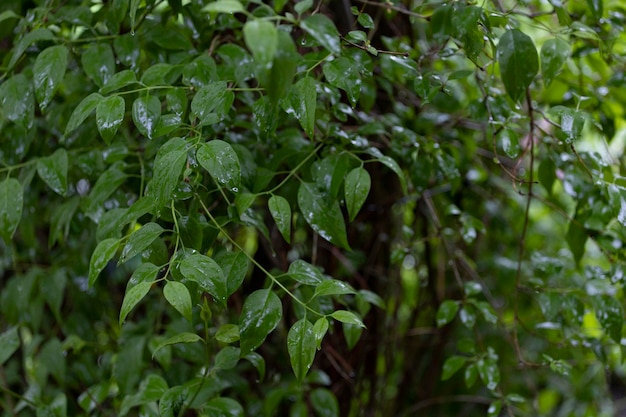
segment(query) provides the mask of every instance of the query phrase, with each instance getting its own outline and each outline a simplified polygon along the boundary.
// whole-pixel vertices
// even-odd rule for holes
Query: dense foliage
[[[626,8],[617,0],[451,2],[387,0],[322,1],[192,0],[3,0],[0,11],[0,416],[412,416],[613,416],[626,406],[623,330],[626,191],[624,167]]]

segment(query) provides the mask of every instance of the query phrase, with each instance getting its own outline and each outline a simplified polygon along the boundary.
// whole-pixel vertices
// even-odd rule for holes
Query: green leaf
[[[243,306],[239,325],[242,357],[253,351],[261,345],[265,339],[277,326],[282,316],[282,305],[277,295],[269,289],[265,289],[255,291],[246,298]]]
[[[269,79],[265,80],[266,75],[262,74],[260,81],[261,85],[265,87],[269,101],[272,106],[276,106],[279,102],[290,90],[299,60],[301,57],[297,52],[292,38],[289,34],[283,31],[278,31],[278,48],[269,75]]]
[[[570,144],[574,142],[580,138],[585,124],[585,113],[576,109],[563,106],[554,106],[547,112],[552,116],[557,116],[559,119],[559,123],[561,130],[566,136],[566,142]]]
[[[321,344],[329,328],[329,322],[326,317],[322,317],[317,320],[313,326],[313,331],[315,338],[316,343],[316,347],[318,350],[321,349]]]
[[[519,142],[519,138],[517,134],[514,130],[510,129],[503,129],[498,136],[498,139],[502,148],[502,149],[509,158],[514,159],[518,157],[520,150]]]
[[[22,187],[19,181],[13,178],[8,178],[0,182],[0,234],[7,242],[11,240],[17,228],[22,216],[23,204],[23,192]]]
[[[383,155],[377,148],[369,148],[366,152],[371,155],[377,158],[378,162],[382,163],[396,173],[400,182],[404,194],[408,194],[407,187],[406,178],[402,170],[397,162],[392,158],[388,156]]]
[[[103,99],[101,95],[97,93],[92,93],[83,99],[79,104],[74,110],[66,126],[65,133],[66,136],[71,132],[81,125],[88,116],[95,110],[97,106]]]
[[[301,319],[294,324],[288,332],[287,341],[287,345],[291,363],[296,378],[299,382],[303,381],[311,366],[315,356],[317,343],[313,329],[313,325],[306,319]]]
[[[89,268],[88,279],[89,285],[93,286],[100,273],[108,263],[115,255],[120,244],[120,240],[111,238],[99,242],[91,256]]]
[[[165,63],[157,63],[150,67],[145,70],[140,78],[140,82],[148,86],[156,86],[169,84],[166,80],[168,75],[173,71],[173,66],[169,64]]]
[[[157,154],[154,164],[154,176],[150,184],[150,195],[154,200],[154,206],[158,216],[163,206],[168,205],[172,197],[174,190],[179,182],[179,178],[184,168],[187,157],[186,141],[181,138],[173,138],[162,145]]]
[[[91,190],[90,194],[84,203],[84,210],[86,214],[96,222],[98,222],[103,212],[103,205],[107,198],[126,180],[127,176],[125,173],[119,170],[118,165],[113,165],[103,173],[102,173]]]
[[[226,346],[220,350],[217,354],[215,358],[214,365],[214,369],[221,369],[226,370],[233,369],[237,364],[240,358],[240,349],[235,347],[230,346]]]
[[[608,295],[596,295],[591,298],[595,314],[602,327],[612,340],[619,344],[622,338],[622,329],[624,321],[624,312],[621,303],[615,297]]]
[[[83,69],[87,75],[91,78],[98,87],[102,87],[113,75],[115,72],[115,60],[112,48],[108,43],[92,43],[83,53],[81,57],[81,61]]]
[[[570,222],[566,236],[566,240],[569,247],[573,255],[575,262],[579,264],[585,252],[585,246],[588,238],[588,234],[582,225],[579,218],[576,217],[570,221]]]
[[[345,181],[344,188],[346,204],[350,220],[353,221],[366,200],[370,190],[371,184],[371,179],[369,173],[362,166],[354,169],[346,176]]]
[[[197,151],[196,155],[198,162],[212,177],[220,187],[225,187],[234,192],[238,192],[241,180],[241,168],[239,160],[231,145],[226,142],[216,139],[202,144]]]
[[[24,35],[16,44],[13,50],[13,53],[10,60],[8,65],[8,69],[12,69],[13,67],[21,57],[24,52],[33,44],[39,41],[46,40],[54,40],[54,35],[49,29],[45,28],[37,28],[32,31]]]
[[[128,281],[126,291],[140,283],[147,282],[151,283],[155,280],[160,268],[152,263],[141,263],[133,273]]]
[[[558,74],[570,55],[570,45],[565,41],[559,38],[555,38],[546,41],[543,45],[540,52],[542,77],[546,86],[550,85],[552,81]]]
[[[136,285],[131,287],[126,291],[122,304],[120,311],[119,318],[119,325],[121,326],[132,309],[146,296],[154,282],[141,282]]]
[[[163,348],[174,344],[185,343],[185,344],[198,342],[199,341],[204,341],[201,337],[194,333],[186,332],[182,332],[158,344],[154,350],[152,354],[152,358],[154,358],[157,352]]]
[[[366,327],[360,318],[354,313],[350,311],[344,310],[336,310],[331,315],[334,319],[339,321],[343,323],[352,324],[364,328]]]
[[[339,417],[339,407],[337,399],[333,393],[330,390],[322,388],[317,388],[312,391],[310,395],[310,399],[312,407],[315,411],[318,416],[329,417]]]
[[[37,172],[40,177],[52,190],[65,197],[67,190],[67,182],[68,158],[66,150],[62,148],[58,148],[51,156],[40,158],[37,161]]]
[[[310,139],[314,139],[317,99],[316,82],[313,77],[306,76],[299,80],[292,88],[289,102],[296,118]]]
[[[487,411],[487,417],[496,417],[500,415],[500,413],[502,405],[502,401],[500,400],[496,400],[491,403]]]
[[[531,38],[515,28],[504,33],[500,38],[497,49],[497,57],[500,68],[501,75],[506,91],[513,100],[517,101],[530,85],[538,72],[539,66],[539,60],[536,48]]]
[[[2,366],[13,354],[19,348],[20,344],[20,340],[18,332],[18,327],[16,326],[10,328],[6,331],[0,334],[0,366]]]
[[[227,283],[227,296],[232,295],[242,284],[248,272],[249,265],[246,253],[242,251],[236,252],[223,252],[215,256],[214,259],[218,264],[223,272]]]
[[[233,343],[240,340],[239,326],[234,324],[225,324],[220,326],[217,331],[215,335],[215,339],[223,343]]]
[[[122,264],[144,251],[164,230],[158,223],[149,222],[142,226],[131,234],[121,253],[118,263],[118,265]]]
[[[315,290],[313,297],[325,296],[330,295],[336,295],[353,294],[357,292],[348,283],[341,281],[332,279],[328,279],[318,284]]]
[[[301,27],[321,45],[334,54],[340,54],[341,52],[340,39],[339,34],[334,24],[327,16],[318,13],[307,18],[301,22]]]
[[[465,383],[467,388],[471,388],[475,383],[478,376],[478,372],[476,363],[470,363],[466,368],[464,373],[464,377]]]
[[[292,219],[291,208],[288,201],[284,197],[273,195],[268,199],[268,206],[271,215],[274,220],[279,231],[287,243],[291,243],[291,227]]]
[[[451,322],[455,317],[459,309],[459,304],[457,301],[449,300],[445,300],[439,307],[436,315],[436,319],[437,327],[442,327],[447,324]]]
[[[203,405],[203,416],[210,417],[244,417],[244,409],[238,402],[233,399],[225,397],[218,397],[210,400]]]
[[[99,91],[103,94],[108,94],[112,92],[136,83],[138,83],[136,76],[134,71],[130,70],[123,70],[113,75]]]
[[[229,13],[245,12],[245,9],[239,0],[218,0],[217,1],[210,3],[201,9],[204,12]]]
[[[325,279],[323,275],[318,268],[302,260],[296,260],[290,264],[288,272],[291,278],[303,284],[310,285],[317,285],[324,281]]]
[[[298,192],[298,203],[301,211],[305,219],[312,229],[322,237],[335,245],[345,249],[349,249],[344,219],[339,204],[336,200],[328,201],[327,197],[318,191],[313,183],[301,182]]]
[[[257,19],[250,20],[244,25],[243,30],[244,40],[254,59],[257,66],[262,71],[270,70],[272,65],[273,60],[278,48],[278,31],[273,23],[266,20]]]
[[[137,98],[133,103],[132,110],[132,115],[133,121],[136,127],[141,134],[151,139],[158,122],[161,115],[161,102],[157,97],[150,95]]]
[[[176,281],[168,281],[163,288],[163,294],[165,298],[169,303],[190,322],[192,318],[192,303],[189,291],[185,285]]]
[[[34,99],[32,90],[31,81],[22,74],[17,74],[1,84],[0,85],[0,102],[2,106],[2,116],[7,119],[20,125],[27,128],[31,128],[34,117]]]
[[[463,356],[452,356],[447,358],[444,364],[442,373],[441,378],[442,381],[448,380],[450,378],[467,363],[467,358]]]
[[[183,276],[188,279],[197,282],[201,288],[211,294],[220,304],[225,305],[228,294],[227,289],[227,281],[223,271],[215,261],[207,256],[200,254],[193,254],[182,261],[180,265],[180,270]]]
[[[123,98],[119,96],[110,96],[105,98],[97,104],[96,111],[96,121],[99,132],[104,141],[108,144],[110,144],[124,119],[125,111],[125,102]]]
[[[553,186],[556,180],[556,166],[553,159],[545,159],[541,161],[538,170],[538,178],[541,185],[545,188],[547,192],[551,195],[552,193]]]
[[[50,47],[41,52],[37,57],[33,69],[33,79],[36,97],[39,103],[42,111],[46,108],[52,99],[64,77],[67,65],[68,50],[64,45]]]
[[[199,126],[207,125],[216,123],[220,118],[215,111],[221,111],[221,109],[227,101],[227,86],[226,82],[218,81],[201,88],[195,95],[191,103],[191,118],[199,118]]]
[[[360,95],[362,82],[358,63],[353,60],[346,57],[341,57],[325,63],[323,67],[323,72],[326,79],[330,84],[345,91],[352,106],[356,106]]]
[[[491,358],[487,357],[488,358],[482,358],[477,361],[476,365],[478,373],[481,379],[488,389],[492,391],[495,390],[500,380],[500,371],[495,360]]]

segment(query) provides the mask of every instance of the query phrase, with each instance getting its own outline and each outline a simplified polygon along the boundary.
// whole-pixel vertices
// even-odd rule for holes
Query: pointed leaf
[[[20,340],[18,332],[18,327],[13,327],[0,334],[0,366],[2,366],[13,354],[19,348],[20,344]]]
[[[36,98],[40,104],[40,108],[43,110],[47,107],[57,90],[64,77],[67,65],[68,50],[64,45],[48,47],[38,55],[33,67],[33,78]]]
[[[238,188],[241,180],[241,168],[239,160],[231,145],[226,142],[215,139],[202,144],[198,150],[196,155],[198,162],[213,178],[220,187],[225,187],[234,192],[238,192]]]
[[[232,346],[226,346],[219,351],[215,357],[214,365],[214,369],[221,369],[225,370],[232,369],[236,366],[240,358],[240,349]]]
[[[199,118],[199,125],[211,124],[217,122],[219,118],[214,111],[219,111],[226,101],[227,99],[227,82],[219,81],[210,84],[200,89],[193,98],[191,104],[191,117]]]
[[[153,359],[157,352],[163,348],[170,345],[182,343],[193,343],[204,340],[201,337],[194,333],[187,332],[183,332],[176,335],[164,341],[157,345],[152,354]]]
[[[206,402],[203,406],[204,415],[207,417],[244,417],[244,409],[238,402],[233,399],[225,397],[217,397]]]
[[[147,282],[151,283],[155,280],[160,268],[152,263],[141,263],[133,273],[127,284],[126,292],[128,292],[130,288],[134,287],[140,283]]]
[[[162,145],[157,154],[154,165],[154,176],[150,184],[150,194],[154,200],[154,207],[158,215],[164,205],[168,204],[172,197],[174,190],[179,182],[179,178],[185,165],[187,158],[186,142],[180,138],[173,138]]]
[[[163,295],[170,305],[171,305],[189,321],[192,319],[192,303],[190,293],[185,285],[176,281],[168,281],[163,288]]]
[[[476,364],[479,375],[481,379],[485,384],[489,390],[495,390],[500,380],[500,371],[498,367],[497,363],[494,359],[490,358],[481,358]]]
[[[323,281],[324,281],[324,277],[318,268],[302,260],[293,261],[289,267],[288,273],[291,278],[303,284],[310,285],[317,285]]]
[[[325,63],[323,67],[323,72],[326,79],[330,84],[345,91],[352,106],[356,106],[360,95],[362,82],[358,63],[351,59],[345,57],[341,57]]]
[[[550,85],[552,81],[558,74],[568,58],[570,53],[570,47],[568,43],[563,40],[558,38],[547,40],[542,46],[540,55],[541,59],[541,70],[543,79],[546,86]]]
[[[277,295],[269,289],[258,290],[249,295],[244,303],[240,319],[240,326],[241,354],[244,356],[253,351],[261,345],[265,339],[277,326],[282,316],[282,305]]]
[[[224,273],[218,264],[212,259],[207,256],[200,254],[193,254],[182,261],[180,265],[180,271],[185,278],[197,282],[201,288],[211,294],[220,304],[225,305],[227,295],[227,282]]]
[[[7,241],[11,240],[17,228],[22,216],[23,204],[23,190],[19,181],[13,178],[8,178],[0,182],[0,235]]]
[[[138,82],[135,73],[131,70],[123,70],[113,75],[100,90],[101,94],[107,94]]]
[[[452,321],[456,315],[459,309],[459,304],[457,301],[449,300],[445,300],[439,307],[436,315],[436,319],[437,327],[442,327]]]
[[[143,96],[138,98],[133,102],[132,111],[132,115],[133,121],[139,132],[150,139],[152,139],[152,135],[156,127],[161,114],[161,102],[157,97],[150,95],[148,96]]]
[[[37,172],[41,179],[55,192],[63,196],[66,194],[67,190],[68,157],[65,149],[61,148],[56,150],[53,154],[47,157],[39,158],[37,161]]]
[[[90,287],[94,284],[100,273],[108,263],[115,255],[120,243],[119,239],[109,238],[98,243],[91,257],[89,269],[88,280]]]
[[[468,358],[461,356],[452,356],[447,358],[443,366],[443,372],[442,370],[441,380],[443,381],[447,380],[451,377],[466,364]]]
[[[220,326],[215,335],[215,339],[223,343],[233,343],[240,340],[239,326],[234,324],[225,324]]]
[[[316,339],[313,330],[313,326],[307,319],[301,319],[292,326],[288,333],[287,345],[291,363],[296,378],[299,382],[303,381],[311,366],[315,356],[316,350]]]
[[[329,322],[326,317],[322,317],[317,320],[313,326],[313,332],[315,337],[316,343],[317,350],[321,349],[321,344],[329,328]]]
[[[407,194],[407,185],[406,178],[402,170],[397,162],[392,158],[388,156],[383,155],[377,148],[369,148],[366,152],[371,155],[377,158],[378,162],[382,163],[396,173],[400,182],[404,194]]]
[[[362,321],[355,313],[345,310],[337,310],[331,314],[331,317],[343,323],[352,324],[362,328],[366,327]]]
[[[0,85],[0,102],[2,106],[3,117],[24,127],[29,128],[32,126],[34,115],[34,100],[31,82],[24,74],[17,74],[1,84]]]
[[[325,195],[319,192],[316,188],[315,184],[303,182],[300,186],[298,192],[298,203],[301,211],[305,219],[312,229],[322,237],[335,245],[345,249],[349,249],[344,219],[339,204],[336,200],[328,201]]]
[[[346,203],[350,221],[353,221],[367,198],[371,187],[371,179],[369,173],[364,168],[360,167],[354,169],[346,176],[345,181],[344,188]]]
[[[45,28],[37,28],[32,31],[24,35],[16,44],[13,50],[13,53],[9,62],[8,67],[10,70],[15,65],[22,55],[33,43],[44,40],[54,40],[54,35],[49,29]]]
[[[247,274],[249,265],[248,262],[248,258],[245,252],[240,251],[238,252],[224,252],[214,258],[223,272],[227,283],[227,296],[232,295],[242,284]]]
[[[310,139],[314,138],[317,98],[316,83],[313,77],[306,76],[298,81],[292,88],[292,91],[290,97],[290,104],[293,109],[295,116]]]
[[[97,44],[93,43],[82,53],[81,61],[83,69],[87,75],[91,78],[98,87],[102,87],[113,75],[115,72],[115,60],[111,46],[106,43]]]
[[[504,33],[500,38],[497,49],[497,57],[500,68],[501,76],[506,90],[510,97],[516,101],[525,91],[538,73],[539,65],[537,50],[531,38],[515,28]]]
[[[339,407],[337,399],[334,394],[330,390],[322,388],[317,388],[312,391],[310,395],[310,399],[312,407],[315,411],[317,416],[332,417],[339,417]]]
[[[624,313],[621,303],[615,297],[608,295],[595,295],[592,299],[592,304],[597,318],[602,327],[611,339],[617,343],[620,343],[622,336],[622,330],[624,322]]]
[[[301,22],[301,27],[331,53],[340,54],[341,50],[339,34],[334,24],[327,16],[318,13],[307,18]]]
[[[217,1],[210,3],[202,8],[203,13],[204,12],[230,13],[245,12],[245,9],[240,1],[236,0],[217,0]]]
[[[292,221],[291,208],[288,201],[280,196],[274,195],[268,199],[268,206],[271,215],[274,220],[279,231],[287,243],[291,243],[291,223]]]
[[[278,48],[278,31],[273,23],[266,20],[257,19],[250,20],[244,25],[243,30],[244,40],[254,59],[258,67],[265,71],[270,70],[272,65],[273,60]]]
[[[119,320],[119,325],[121,326],[132,309],[146,296],[154,282],[141,282],[126,291],[122,304],[120,311]]]
[[[118,265],[122,264],[142,252],[151,245],[151,244],[164,230],[158,223],[149,222],[133,232],[128,240],[121,253]]]
[[[337,280],[331,279],[329,280],[325,280],[316,287],[313,297],[333,295],[353,294],[357,292],[348,283]]]
[[[123,98],[119,96],[111,96],[105,98],[98,103],[96,109],[96,121],[99,132],[104,141],[108,144],[110,144],[123,120],[125,113],[125,102]]]
[[[83,99],[79,104],[74,110],[66,127],[65,131],[65,135],[67,135],[74,130],[83,123],[86,118],[94,111],[99,103],[103,98],[100,94],[96,93],[92,93]]]

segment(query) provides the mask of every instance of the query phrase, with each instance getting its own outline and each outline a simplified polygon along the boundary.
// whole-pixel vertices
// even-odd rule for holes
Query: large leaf
[[[154,176],[150,184],[150,195],[154,200],[154,207],[158,215],[163,206],[167,204],[171,199],[175,188],[178,183],[187,158],[186,142],[181,138],[172,138],[163,145],[159,150],[156,157],[154,165]]]
[[[59,194],[64,196],[67,191],[68,156],[66,150],[62,148],[58,148],[51,156],[40,158],[37,161],[37,172],[41,179],[54,191]]]
[[[185,285],[176,281],[168,281],[163,288],[163,294],[168,303],[172,306],[189,321],[191,321],[192,315],[192,303],[189,291]]]
[[[369,193],[371,185],[371,179],[369,174],[363,167],[358,167],[353,170],[346,176],[344,185],[345,199],[350,221],[353,221],[364,203]]]
[[[107,144],[110,144],[124,119],[125,111],[125,102],[123,98],[119,96],[111,96],[105,98],[97,103],[96,110],[96,121],[99,133]]]
[[[11,240],[18,226],[22,215],[23,205],[23,192],[22,187],[18,180],[12,178],[8,178],[0,182],[0,235],[7,241]]]
[[[150,244],[165,230],[158,224],[150,221],[138,229],[131,234],[121,253],[118,265],[124,263],[135,256],[139,254],[150,246]]]
[[[243,306],[239,325],[240,329],[241,351],[241,355],[244,356],[253,351],[260,346],[268,335],[276,328],[282,316],[282,305],[277,295],[269,289],[265,289],[255,291],[246,298]]]
[[[341,52],[340,39],[339,34],[334,24],[327,16],[318,13],[307,18],[301,22],[301,27],[331,53],[338,54]]]
[[[306,319],[301,319],[294,324],[288,332],[287,343],[288,351],[293,371],[298,381],[303,381],[311,366],[315,356],[317,344],[312,324]]]
[[[298,203],[301,211],[305,219],[315,232],[328,241],[344,249],[349,249],[344,219],[339,204],[336,200],[328,201],[327,196],[317,190],[316,186],[312,183],[302,182],[298,191]]]
[[[199,163],[213,178],[219,186],[227,188],[234,192],[238,192],[241,180],[241,166],[237,155],[231,145],[226,142],[215,139],[200,146],[197,152],[196,156]]]
[[[273,195],[268,199],[268,207],[279,231],[287,243],[290,243],[291,239],[291,227],[292,217],[291,208],[288,201],[284,197]]]
[[[497,57],[503,82],[507,92],[513,100],[518,100],[520,96],[524,93],[537,74],[539,67],[539,62],[536,48],[531,38],[519,30],[513,29],[504,33],[500,38],[497,48]]]
[[[46,49],[38,55],[33,68],[33,78],[36,97],[40,104],[40,108],[43,110],[47,107],[57,90],[64,77],[67,65],[68,50],[64,45],[50,47]]]
[[[151,139],[158,122],[161,115],[161,103],[159,99],[152,95],[138,97],[133,103],[132,110],[132,115],[133,121],[139,132],[143,135]]]
[[[211,294],[220,304],[225,305],[227,294],[227,282],[224,273],[218,264],[212,259],[207,256],[200,254],[193,254],[182,261],[180,265],[180,270],[183,276],[188,279],[197,282],[201,288]]]

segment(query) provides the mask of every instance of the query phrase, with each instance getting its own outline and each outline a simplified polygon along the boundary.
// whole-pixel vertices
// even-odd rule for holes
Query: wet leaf
[[[146,296],[154,282],[141,282],[136,285],[128,289],[125,294],[120,311],[119,318],[119,325],[121,326],[132,309]]]
[[[321,349],[321,344],[329,328],[329,322],[326,317],[322,317],[317,320],[313,326],[313,331],[315,338],[316,343],[316,347],[318,350]]]
[[[150,95],[137,98],[133,103],[132,110],[132,115],[133,121],[139,132],[150,139],[153,139],[153,133],[156,128],[158,122],[161,115],[161,102],[157,97]]]
[[[226,346],[220,350],[217,354],[215,358],[214,365],[214,369],[221,369],[226,370],[233,369],[237,364],[240,358],[240,349],[232,346]]]
[[[278,48],[278,31],[273,23],[266,20],[257,19],[250,20],[244,25],[243,30],[244,40],[254,59],[257,66],[263,71],[267,71],[271,70],[273,60]]]
[[[452,356],[448,358],[444,363],[441,378],[442,381],[448,380],[451,377],[466,364],[468,358],[461,356]]]
[[[0,84],[0,102],[2,106],[3,117],[24,127],[29,128],[32,126],[34,115],[34,99],[30,80],[24,74],[17,74]]]
[[[115,60],[112,48],[108,43],[92,43],[83,53],[81,57],[81,61],[83,69],[87,75],[91,78],[98,87],[102,87],[113,75],[115,72]]]
[[[13,49],[13,54],[7,68],[12,69],[15,64],[16,64],[26,50],[32,45],[37,42],[44,40],[54,40],[54,35],[49,29],[40,27],[24,35],[15,45]]]
[[[497,363],[494,359],[487,357],[489,358],[482,358],[477,361],[476,365],[478,373],[481,379],[488,389],[492,391],[496,389],[498,384],[500,380],[500,371],[498,367]]]
[[[74,110],[66,127],[65,131],[65,135],[67,135],[74,130],[83,123],[86,118],[95,110],[97,106],[104,98],[100,94],[96,93],[92,93],[83,99],[79,104]]]
[[[287,341],[288,352],[290,357],[291,365],[296,378],[299,382],[303,381],[311,366],[315,356],[317,343],[313,329],[313,325],[306,319],[301,319],[295,323],[288,332]]]
[[[192,303],[189,291],[185,285],[176,281],[168,281],[163,288],[163,294],[168,303],[174,307],[182,316],[190,322],[192,318]]]
[[[235,400],[230,398],[224,397],[218,397],[210,400],[203,406],[204,414],[208,417],[244,417],[244,410],[242,406]]]
[[[23,192],[22,187],[18,180],[12,178],[8,178],[0,182],[0,235],[7,241],[11,240],[17,228],[22,216],[23,204]]]
[[[351,171],[345,178],[344,188],[346,205],[349,215],[350,221],[354,221],[358,213],[365,202],[369,193],[371,185],[371,179],[369,174],[363,167],[358,167]]]
[[[203,7],[202,12],[229,13],[245,12],[245,9],[239,0],[218,0]]]
[[[40,177],[52,190],[65,197],[67,190],[68,157],[65,149],[59,148],[53,154],[47,157],[39,158],[37,161],[37,172]]]
[[[268,206],[271,215],[274,220],[279,231],[287,243],[291,243],[291,225],[292,219],[291,208],[288,201],[281,196],[273,195],[268,199]]]
[[[317,286],[314,293],[314,297],[333,295],[353,294],[357,292],[348,283],[337,280],[331,279],[329,280],[325,280],[319,284]]]
[[[242,251],[236,252],[224,252],[215,256],[214,259],[223,271],[227,285],[227,296],[229,296],[239,289],[247,274],[249,265],[246,253]]]
[[[133,273],[127,284],[126,291],[140,283],[147,282],[153,282],[156,278],[160,268],[152,263],[141,263]]]
[[[239,326],[232,324],[225,324],[220,326],[215,335],[215,339],[223,343],[233,343],[240,340]]]
[[[238,192],[241,180],[241,168],[239,160],[231,145],[226,142],[215,139],[211,141],[203,144],[199,148],[196,155],[198,162],[213,178],[220,187],[225,187],[234,192]]]
[[[20,344],[20,340],[18,332],[18,327],[16,326],[10,328],[1,334],[0,335],[0,366],[4,364],[13,354],[19,348]]]
[[[624,312],[621,304],[615,297],[608,295],[597,295],[592,298],[592,304],[597,318],[602,327],[612,340],[619,344],[622,337],[622,329],[624,321]]]
[[[356,106],[360,95],[362,82],[358,64],[354,60],[344,57],[340,57],[324,64],[323,68],[323,72],[326,79],[330,84],[345,91],[352,106]]]
[[[153,359],[158,351],[167,346],[175,344],[184,343],[193,343],[203,341],[201,337],[194,333],[186,332],[182,332],[158,344],[152,354]]]
[[[33,68],[33,78],[35,90],[35,94],[42,110],[46,108],[52,99],[64,77],[67,65],[68,49],[62,45],[49,47],[38,55]]]
[[[293,109],[296,118],[310,139],[314,139],[317,99],[316,82],[313,77],[306,76],[299,80],[292,88],[290,99],[290,104]]]
[[[150,184],[150,196],[153,198],[155,211],[159,214],[163,206],[168,205],[172,197],[174,191],[179,182],[179,178],[185,165],[187,158],[187,152],[185,140],[181,138],[172,138],[162,145],[157,154],[154,164],[154,176]]]
[[[216,301],[225,306],[227,295],[227,281],[223,271],[215,261],[207,256],[200,254],[193,254],[182,261],[180,265],[180,270],[183,276],[189,280],[197,282],[201,288],[213,296]]]
[[[568,58],[570,53],[570,47],[568,43],[563,40],[558,38],[554,38],[546,41],[543,45],[540,52],[542,77],[546,86],[550,85],[552,81],[558,74]]]
[[[269,289],[258,290],[249,295],[245,300],[240,318],[239,329],[240,327],[241,353],[244,356],[258,348],[265,339],[277,326],[282,316],[282,305],[277,295]]]
[[[108,144],[110,144],[124,119],[125,113],[125,102],[123,98],[119,96],[111,96],[105,98],[97,104],[96,111],[96,121],[99,132],[104,141]]]
[[[340,54],[341,52],[340,39],[339,34],[333,22],[326,16],[318,13],[308,17],[301,22],[301,27],[321,45],[333,54]]]
[[[288,272],[291,278],[303,284],[310,285],[316,285],[320,283],[325,279],[323,275],[318,268],[312,265],[305,261],[301,260],[296,260],[290,264]]]
[[[459,304],[457,301],[449,300],[445,300],[439,307],[437,312],[436,319],[437,327],[442,327],[447,324],[451,322],[455,317],[459,309]]]
[[[362,321],[355,313],[345,310],[337,310],[330,315],[336,320],[345,323],[355,325],[362,328],[366,327]]]
[[[530,37],[517,29],[513,29],[504,33],[500,38],[497,49],[497,57],[500,68],[501,75],[506,91],[513,100],[518,100],[530,85],[538,72],[539,66],[538,54],[535,45]]]
[[[90,286],[93,286],[100,273],[108,263],[112,260],[116,253],[120,243],[120,240],[111,238],[99,242],[92,254],[89,267],[88,281]]]
[[[198,118],[200,126],[216,123],[221,116],[217,116],[228,99],[227,94],[227,86],[225,82],[221,81],[218,82],[214,82],[200,89],[193,98],[191,104],[191,118]]]
[[[134,71],[130,70],[123,70],[113,75],[99,91],[103,94],[108,94],[115,91],[136,83],[138,82]]]
[[[118,265],[122,264],[141,253],[150,246],[150,245],[164,230],[158,223],[149,222],[142,226],[131,234],[121,253],[118,263]]]
[[[317,190],[314,183],[301,182],[298,193],[298,203],[301,211],[305,219],[312,229],[322,237],[333,244],[345,249],[349,249],[344,219],[339,204],[336,200],[328,201],[327,196]]]
[[[339,407],[337,399],[335,396],[330,390],[322,388],[316,388],[311,392],[310,397],[311,404],[313,408],[318,416],[331,417],[339,417]]]

